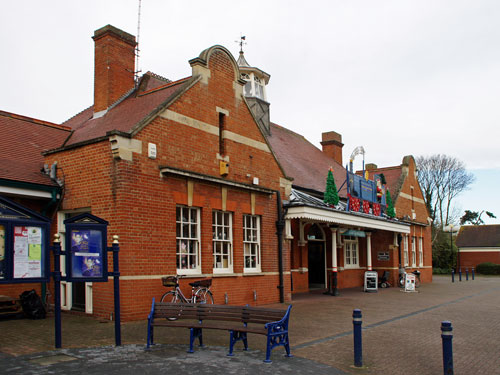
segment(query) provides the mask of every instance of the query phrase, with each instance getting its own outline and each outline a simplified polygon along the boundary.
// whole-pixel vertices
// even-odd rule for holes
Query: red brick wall
[[[460,265],[463,271],[465,271],[465,268],[477,267],[478,264],[486,262],[491,262],[496,264],[500,264],[500,250],[495,252],[480,252],[482,251],[466,252],[460,251]]]

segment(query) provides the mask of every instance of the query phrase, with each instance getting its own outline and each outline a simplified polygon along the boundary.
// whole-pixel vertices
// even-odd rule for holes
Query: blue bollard
[[[462,271],[460,267],[459,272],[459,280],[461,283],[462,279]]]
[[[443,370],[445,375],[454,375],[453,365],[453,361],[452,338],[453,338],[452,331],[452,326],[450,321],[443,321],[441,324],[441,329],[442,333],[441,336],[442,340],[443,360]]]
[[[474,268],[473,266],[471,270],[472,272],[472,279],[473,281],[475,276],[474,273]]]
[[[453,284],[455,281],[455,271],[453,268],[451,271],[452,281]]]
[[[353,325],[354,347],[354,367],[362,367],[362,314],[360,309],[353,309]]]
[[[469,279],[469,272],[467,267],[465,271],[466,271],[466,281],[470,280]]]

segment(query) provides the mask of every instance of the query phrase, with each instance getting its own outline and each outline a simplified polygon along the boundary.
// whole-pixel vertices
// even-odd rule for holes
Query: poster
[[[37,278],[42,277],[42,228],[38,227],[16,226],[14,229],[14,278]]]
[[[103,277],[102,258],[103,253],[102,248],[102,232],[97,230],[72,230],[71,235],[72,277],[76,278],[97,277]]]
[[[5,277],[5,227],[2,225],[0,225],[0,279],[4,279]]]

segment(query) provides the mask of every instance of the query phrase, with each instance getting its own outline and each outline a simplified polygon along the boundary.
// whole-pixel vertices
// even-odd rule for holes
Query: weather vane
[[[243,45],[245,45],[248,43],[244,40],[246,40],[246,36],[244,36],[240,34],[240,39],[239,41],[235,41],[236,44],[237,42],[240,46],[240,53],[243,53]]]

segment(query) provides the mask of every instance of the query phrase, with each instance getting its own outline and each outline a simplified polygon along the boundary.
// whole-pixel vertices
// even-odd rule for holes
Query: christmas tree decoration
[[[387,209],[386,213],[390,218],[394,218],[396,216],[393,203],[391,197],[389,190],[388,191],[387,189],[386,194]]]
[[[327,180],[326,185],[326,189],[324,195],[324,202],[330,205],[331,206],[335,206],[339,203],[339,198],[332,171],[331,167],[328,172]]]

